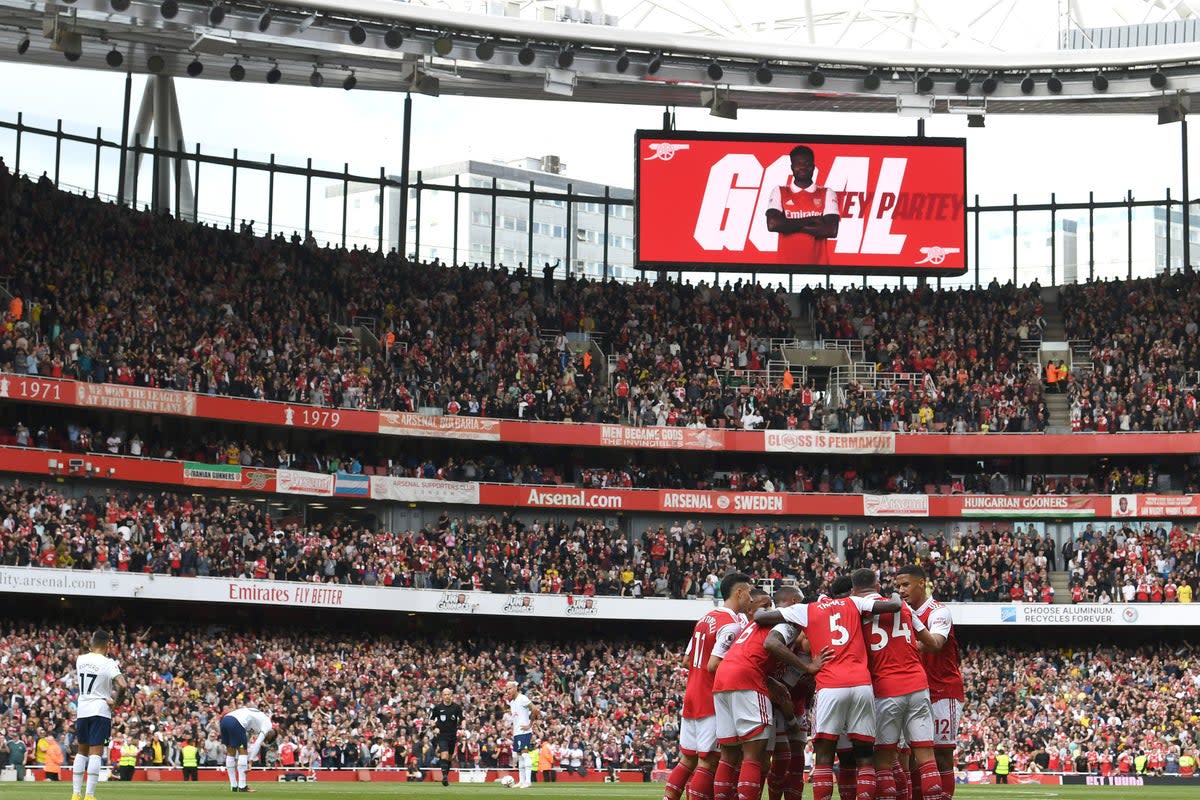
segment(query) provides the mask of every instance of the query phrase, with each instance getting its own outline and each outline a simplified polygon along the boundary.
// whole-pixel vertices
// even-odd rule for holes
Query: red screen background
[[[697,138],[676,132],[666,137],[644,132],[637,135],[637,178],[638,262],[682,266],[738,265],[825,272],[925,272],[959,275],[966,270],[966,216],[965,140],[871,140],[792,137],[782,138]],[[829,266],[791,263],[778,250],[779,235],[766,230],[764,214],[770,190],[791,180],[789,152],[800,143],[811,147],[815,156],[815,182],[836,192],[841,220],[837,239],[828,244]]]

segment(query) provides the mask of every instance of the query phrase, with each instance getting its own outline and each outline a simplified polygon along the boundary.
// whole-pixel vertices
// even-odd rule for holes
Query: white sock
[[[85,796],[94,796],[102,765],[102,758],[98,755],[90,755],[87,761],[87,770],[86,789]]]
[[[527,784],[531,783],[531,762],[527,753],[522,753],[520,756],[520,766],[521,784]]]
[[[247,784],[248,758],[247,754],[239,754],[237,758],[237,770],[238,784],[239,788],[245,788]]]
[[[84,780],[88,759],[89,758],[81,753],[77,753],[73,761],[72,774],[73,795],[81,795],[83,790]]]
[[[231,755],[227,755],[226,760],[226,765],[227,775],[231,788],[238,788],[236,766],[236,758]]]

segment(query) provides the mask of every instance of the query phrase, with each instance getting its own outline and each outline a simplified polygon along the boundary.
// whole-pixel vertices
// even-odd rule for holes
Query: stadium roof
[[[1191,0],[857,0],[845,3],[832,0],[594,0],[574,3],[519,0],[342,0],[225,2],[204,0],[0,0],[0,58],[104,70],[262,82],[271,74],[278,82],[341,87],[351,75],[356,88],[494,97],[691,106],[730,100],[741,108],[927,113],[1153,113],[1165,100],[1200,88],[1200,25]]]

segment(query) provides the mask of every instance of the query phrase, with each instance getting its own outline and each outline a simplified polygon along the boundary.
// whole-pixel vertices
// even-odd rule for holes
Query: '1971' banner
[[[965,140],[713,134],[640,132],[637,137],[637,180],[638,260],[640,264],[711,269],[715,264],[814,272],[900,272],[951,275],[966,271]]]

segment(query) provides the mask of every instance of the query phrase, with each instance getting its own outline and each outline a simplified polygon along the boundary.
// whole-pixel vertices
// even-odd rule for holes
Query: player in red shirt
[[[685,654],[688,673],[680,730],[680,759],[669,774],[664,800],[678,800],[686,788],[691,800],[711,800],[714,775],[717,765],[716,721],[712,695],[713,675],[733,642],[746,624],[745,614],[751,612],[751,577],[743,573],[733,572],[723,578],[720,589],[724,604],[707,612],[696,624]]]
[[[934,742],[935,758],[941,777],[942,793],[947,800],[954,796],[955,778],[955,749],[957,744],[959,718],[965,697],[964,686],[959,666],[959,652],[949,609],[928,595],[926,572],[919,565],[911,564],[900,568],[895,580],[897,590],[935,639],[938,646],[930,647],[922,646],[922,658],[929,682],[934,724]],[[918,788],[918,776],[913,777],[913,800],[920,800]]]
[[[926,800],[942,797],[940,777],[933,750],[933,723],[928,679],[916,641],[931,649],[939,643],[905,603],[898,612],[879,614],[864,622],[875,701],[876,723],[875,766],[879,800],[895,800],[898,795],[896,773],[900,771],[897,749],[901,741],[907,741],[917,765],[921,792]]]
[[[775,740],[771,752],[771,767],[766,780],[769,800],[801,800],[804,782],[805,752],[811,727],[810,713],[815,693],[815,681],[808,673],[790,666],[785,666],[767,681],[775,708],[776,727]],[[807,638],[801,632],[793,645],[793,651],[799,655],[809,653]]]
[[[833,760],[839,735],[843,733],[850,739],[857,766],[857,797],[874,798],[876,790],[873,750],[875,734],[874,699],[861,618],[864,614],[898,612],[902,605],[899,600],[868,599],[860,595],[872,593],[879,580],[870,569],[857,569],[850,575],[854,593],[846,597],[824,597],[812,603],[756,613],[755,622],[761,626],[789,622],[804,629],[812,649],[833,653],[816,676],[817,695],[814,725],[814,766],[812,778],[815,800],[830,800],[833,793]]]
[[[799,628],[779,621],[774,625],[750,625],[744,629],[719,666],[713,683],[714,703],[717,715],[718,739],[722,747],[722,761],[732,761],[740,753],[741,765],[738,777],[738,800],[759,800],[763,785],[762,762],[775,729],[768,678],[782,664],[816,675],[832,654],[832,649],[825,648],[814,658],[799,656],[791,648],[799,634]],[[792,607],[802,599],[798,589],[784,587],[774,595],[775,604],[784,609]]]
[[[804,265],[829,265],[829,240],[837,237],[840,220],[838,200],[835,191],[815,183],[815,154],[810,147],[799,145],[790,151],[792,178],[785,186],[774,188],[769,196],[766,220],[767,230],[780,234],[778,244],[778,258],[780,263]]]

